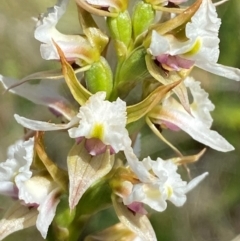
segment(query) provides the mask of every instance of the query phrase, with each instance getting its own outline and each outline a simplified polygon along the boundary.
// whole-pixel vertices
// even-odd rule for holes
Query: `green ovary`
[[[97,138],[101,140],[103,139],[104,135],[104,128],[103,124],[99,123],[96,123],[93,128],[92,130],[91,137],[93,138]]]

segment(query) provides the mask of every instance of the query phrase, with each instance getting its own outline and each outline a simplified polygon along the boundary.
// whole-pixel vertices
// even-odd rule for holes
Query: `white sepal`
[[[33,120],[22,117],[16,114],[14,114],[14,117],[18,123],[26,128],[37,131],[48,131],[61,130],[70,128],[76,124],[77,122],[78,124],[79,119],[75,117],[68,123],[66,124],[57,124],[40,121]]]

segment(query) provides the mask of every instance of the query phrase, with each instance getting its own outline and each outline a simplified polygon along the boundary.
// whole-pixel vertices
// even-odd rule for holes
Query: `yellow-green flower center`
[[[96,123],[93,128],[92,130],[91,137],[93,138],[97,138],[101,140],[103,139],[104,135],[104,127],[102,123]]]
[[[166,187],[167,191],[167,195],[169,199],[172,195],[173,193],[173,191],[172,187],[168,186]]]
[[[190,56],[195,55],[198,51],[199,53],[200,47],[201,49],[202,42],[200,38],[198,38],[195,42],[190,50],[184,54],[182,55],[186,56]]]

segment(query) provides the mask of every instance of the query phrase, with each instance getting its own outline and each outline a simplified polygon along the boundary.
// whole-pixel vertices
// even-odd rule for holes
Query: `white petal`
[[[191,105],[191,114],[206,125],[206,127],[210,128],[212,124],[213,120],[211,116],[210,111],[213,111],[215,107],[212,102],[208,99],[209,94],[203,90],[200,86],[201,83],[199,81],[195,81],[192,77],[187,77],[184,81],[184,83],[190,90],[193,97],[193,102]]]
[[[34,35],[35,38],[41,42],[46,43],[51,43],[51,38],[55,37],[58,38],[64,37],[66,35],[63,35],[56,30],[55,27],[60,19],[66,11],[69,0],[59,0],[57,4],[54,6],[48,9],[48,13],[42,14],[36,25],[36,29]]]
[[[133,150],[136,156],[139,158],[141,154],[141,146],[142,142],[141,137],[141,133],[138,133],[137,137],[136,138],[134,143]]]
[[[0,194],[2,195],[11,197],[16,198],[18,197],[17,193],[16,186],[13,182],[9,181],[4,181],[0,180]],[[1,168],[0,166],[0,170],[1,172]]]
[[[157,55],[168,53],[169,49],[170,51],[170,46],[168,41],[166,37],[164,37],[159,34],[154,30],[153,29],[152,34],[151,43],[149,49],[150,54],[154,56],[159,56]]]
[[[125,155],[127,160],[130,167],[137,176],[140,177],[143,182],[149,182],[150,179],[151,181],[152,176],[144,166],[143,162],[140,162],[137,157],[133,151],[133,148],[132,150],[131,145],[129,145],[124,149],[124,153]]]
[[[186,26],[186,36],[190,39],[195,41],[199,38],[201,42],[201,46],[200,50],[194,58],[195,60],[201,59],[204,61],[217,62],[219,55],[219,45],[218,47],[219,41],[218,34],[221,22],[221,21],[217,16],[216,9],[211,0],[203,0],[201,5],[197,11],[191,19],[191,21]]]
[[[34,35],[36,39],[43,43],[40,48],[42,58],[47,59],[59,59],[59,56],[56,50],[52,40],[54,40],[64,52],[66,58],[70,60],[72,59],[84,57],[79,53],[78,49],[82,46],[87,44],[87,41],[82,37],[78,35],[65,35],[60,33],[55,27],[62,16],[65,12],[68,4],[68,0],[59,0],[57,4],[53,7],[48,9],[47,13],[42,15],[40,20],[37,23],[36,29]]]
[[[37,229],[39,230],[41,234],[44,239],[46,238],[49,226],[51,223],[55,215],[57,206],[60,201],[59,196],[59,189],[55,189],[48,195],[38,208],[39,214],[37,218],[36,225]]]
[[[187,185],[185,193],[187,193],[193,189],[204,179],[205,179],[205,178],[208,174],[208,172],[206,172],[197,177],[191,180]]]
[[[63,97],[59,90],[62,84],[63,84],[63,80],[41,80],[39,84],[33,84],[25,83],[19,86],[10,89],[10,93],[11,92],[31,101],[36,104],[43,105],[52,108],[63,115],[67,118],[69,119],[70,118],[69,113],[70,112],[66,111],[71,105],[67,99]],[[19,80],[2,76],[0,74],[0,81],[3,85],[5,89],[6,89],[15,84],[19,83]]]
[[[107,7],[113,5],[114,1],[108,0],[86,0],[87,3],[98,6],[103,7]]]
[[[69,123],[65,124],[57,124],[33,120],[22,117],[16,114],[14,114],[14,117],[18,123],[26,128],[37,131],[47,131],[60,130],[67,129],[75,125],[80,120],[77,118],[73,118]]]
[[[180,4],[188,1],[189,0],[169,0],[169,2],[172,2],[176,4]]]
[[[209,72],[223,77],[237,81],[240,81],[240,69],[227,66],[226,66],[219,64],[211,62],[200,61],[196,61],[195,65],[200,68],[205,70]]]
[[[19,199],[23,200],[26,204],[34,204],[41,205],[41,204],[46,198],[51,191],[56,188],[56,184],[52,180],[45,177],[39,176],[33,176],[33,177],[29,179],[22,183],[18,186],[19,190]]]
[[[159,115],[159,119],[174,124],[187,133],[194,139],[216,150],[224,152],[234,150],[234,147],[230,144],[220,135],[215,131],[211,130],[205,125],[200,121],[192,116],[184,110],[183,110],[182,106],[178,103],[172,98],[167,98],[169,99],[165,100],[164,104],[161,110],[161,114]],[[175,107],[178,106],[177,108]]]

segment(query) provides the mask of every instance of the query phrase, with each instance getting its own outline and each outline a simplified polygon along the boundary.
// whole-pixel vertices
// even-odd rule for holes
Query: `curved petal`
[[[59,59],[59,56],[55,47],[52,40],[54,40],[63,51],[66,57],[69,61],[77,58],[84,59],[91,62],[86,55],[84,49],[87,48],[91,49],[91,47],[87,40],[79,35],[65,35],[61,33],[55,28],[59,20],[65,12],[68,4],[68,0],[59,0],[57,4],[53,7],[48,9],[48,12],[42,15],[40,19],[37,23],[36,28],[34,35],[36,39],[43,43],[40,48],[40,53],[41,51],[42,58],[49,60],[50,59]]]
[[[14,114],[14,117],[18,123],[26,128],[37,131],[47,131],[62,130],[67,129],[73,126],[79,122],[79,119],[76,117],[72,118],[72,119],[69,123],[65,124],[57,124],[33,120],[22,117],[16,114]]]
[[[196,81],[191,77],[187,77],[184,81],[185,86],[189,88],[191,93],[193,97],[193,101],[191,104],[191,114],[196,118],[202,122],[209,128],[211,127],[213,120],[211,116],[210,111],[213,111],[215,107],[211,101],[208,99],[209,95],[205,90],[201,88],[200,84],[202,84],[198,81]]]
[[[240,69],[227,66],[222,65],[217,63],[211,62],[207,62],[200,60],[202,61],[196,61],[195,65],[200,68],[205,70],[209,72],[226,78],[235,80],[236,81],[240,81]]]
[[[165,102],[157,118],[156,123],[161,122],[161,120],[168,122],[177,126],[181,129],[187,133],[194,139],[216,150],[224,152],[234,150],[234,147],[224,138],[215,131],[211,130],[207,126],[197,119],[192,116],[184,110],[180,104],[176,102],[173,98],[168,98]]]
[[[38,208],[39,213],[36,222],[36,226],[39,231],[44,239],[46,238],[49,226],[51,223],[55,215],[57,206],[60,201],[59,196],[59,189],[57,188],[48,194],[48,195],[40,205]]]
[[[187,193],[193,189],[204,179],[205,179],[205,177],[210,173],[206,172],[202,174],[193,179],[188,183],[186,188],[185,193]]]
[[[200,59],[205,61],[212,62],[217,62],[219,55],[219,47],[218,45],[220,41],[218,37],[219,27],[220,29],[221,22],[220,18],[218,18],[214,4],[209,0],[203,0],[199,8],[196,12],[191,19],[191,22],[186,25],[186,36],[190,39],[195,41],[200,38],[201,45],[198,52],[193,58],[196,60]],[[196,50],[193,49],[192,51]]]

